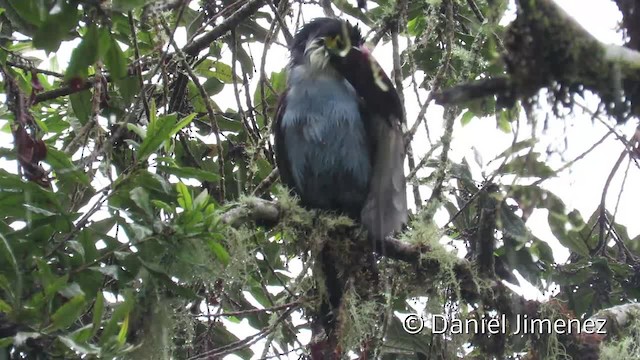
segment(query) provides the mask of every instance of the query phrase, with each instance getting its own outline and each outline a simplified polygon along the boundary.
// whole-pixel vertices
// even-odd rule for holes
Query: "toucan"
[[[402,132],[403,106],[393,84],[370,53],[357,26],[337,18],[316,18],[305,25],[296,33],[290,47],[290,59],[287,69],[287,85],[277,106],[273,128],[276,160],[282,182],[296,193],[304,207],[338,213],[352,218],[366,229],[368,236],[377,246],[383,242],[385,237],[401,230],[408,218],[404,165],[405,145]],[[339,289],[337,294],[328,294],[333,308],[338,307],[341,294]],[[327,252],[321,253],[322,261],[329,262]]]

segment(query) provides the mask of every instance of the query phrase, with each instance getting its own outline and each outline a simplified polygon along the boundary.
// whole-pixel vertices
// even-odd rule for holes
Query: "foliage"
[[[0,358],[211,358],[233,354],[242,358],[263,358],[271,354],[309,355],[307,343],[320,294],[312,265],[316,254],[335,229],[354,229],[349,220],[303,210],[275,182],[270,126],[277,101],[286,84],[284,60],[270,56],[270,50],[284,44],[297,23],[299,8],[321,8],[301,1],[178,1],[0,0],[0,72],[5,103],[0,109],[1,139],[14,139],[0,146],[0,339]],[[356,277],[345,299],[344,353],[372,350],[384,359],[401,358],[418,352],[448,359],[464,353],[466,344],[473,343],[473,355],[507,355],[529,351],[528,344],[509,336],[498,350],[464,335],[447,339],[432,334],[413,336],[403,331],[399,315],[415,312],[411,300],[426,301],[426,313],[471,316],[466,305],[502,310],[500,296],[518,296],[495,284],[500,278],[516,284],[515,270],[541,291],[556,283],[561,288],[557,296],[576,317],[588,316],[600,309],[639,299],[639,245],[608,209],[600,207],[586,220],[543,184],[563,172],[549,165],[536,137],[518,138],[480,174],[465,160],[453,163],[448,156],[454,120],[466,125],[487,116],[494,117],[496,130],[507,134],[520,126],[522,109],[531,114],[530,102],[502,110],[493,97],[450,108],[439,148],[420,161],[409,155],[410,182],[435,194],[425,203],[417,196],[412,222],[402,240],[426,250],[415,265],[399,259],[380,258],[380,277],[390,279],[379,294],[366,293],[373,286]],[[505,1],[418,0],[414,1],[369,0],[369,10],[358,10],[353,1],[335,0],[332,9],[357,19],[384,43],[396,41],[387,35],[398,23],[409,46],[399,51],[396,75],[413,85],[418,96],[471,80],[504,74],[500,59]],[[247,205],[249,195],[278,201],[281,219],[278,225],[259,219],[236,226],[225,221],[225,216]],[[554,237],[572,254],[567,264],[557,264],[548,242],[533,235],[526,223],[531,213],[544,211]],[[472,302],[458,269],[472,269],[483,252],[483,229],[490,233],[493,277],[473,272],[479,290]],[[638,351],[630,341],[623,339],[602,351]],[[413,140],[426,113],[422,110],[415,123],[409,118],[407,137]],[[446,213],[446,226],[438,227],[432,215]],[[58,69],[59,55],[70,50],[70,61]],[[249,346],[259,341],[265,346],[262,355]],[[452,253],[452,248],[466,249],[464,260]],[[198,40],[206,33],[212,40],[200,48]],[[237,327],[255,329],[256,335],[241,334]],[[345,262],[357,246],[345,245]],[[276,63],[280,68],[268,72],[264,62]],[[177,33],[187,36],[176,45]]]

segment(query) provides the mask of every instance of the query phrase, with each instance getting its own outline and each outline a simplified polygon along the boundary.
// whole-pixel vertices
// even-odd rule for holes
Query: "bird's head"
[[[331,57],[343,57],[353,48],[364,48],[364,41],[358,27],[350,24],[349,22],[333,18],[316,18],[304,26],[295,36],[291,48],[291,65],[310,65],[312,68],[320,70],[326,69],[330,62]]]
[[[367,92],[370,86],[374,86],[384,93],[392,88],[391,82],[375,59],[366,45],[358,27],[351,24],[347,21],[333,18],[316,18],[304,26],[295,36],[291,48],[291,66],[305,65],[310,67],[313,71],[335,71],[345,77],[359,92]]]

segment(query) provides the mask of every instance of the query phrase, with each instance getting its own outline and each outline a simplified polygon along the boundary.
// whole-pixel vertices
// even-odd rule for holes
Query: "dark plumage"
[[[291,48],[291,57],[288,68],[287,88],[279,103],[274,124],[276,159],[282,182],[295,191],[304,207],[337,212],[349,216],[363,225],[372,240],[378,243],[387,235],[400,229],[407,219],[406,189],[403,165],[404,147],[401,128],[402,106],[390,80],[379,68],[373,58],[363,47],[363,40],[358,28],[338,19],[318,18],[305,25],[295,36]],[[326,277],[331,306],[334,310],[339,306],[342,293],[342,282],[331,263],[331,253],[325,247],[320,257]]]
[[[403,167],[404,149],[400,124],[402,117],[402,106],[390,81],[384,73],[374,75],[373,59],[368,52],[360,50],[363,42],[359,29],[338,19],[318,18],[308,23],[296,34],[291,49],[291,57],[288,69],[288,87],[278,107],[274,129],[277,162],[282,181],[297,193],[306,207],[340,212],[362,222],[375,242],[394,231],[400,230],[407,217],[406,193]],[[325,39],[344,34],[345,26],[352,48],[344,57],[325,49]],[[376,82],[377,76],[382,76],[382,82],[388,84],[385,91]]]

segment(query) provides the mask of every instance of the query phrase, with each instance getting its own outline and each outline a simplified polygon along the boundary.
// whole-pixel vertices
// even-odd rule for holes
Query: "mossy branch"
[[[505,37],[505,52],[503,56],[508,76],[481,80],[447,89],[434,95],[434,99],[441,104],[453,104],[490,96],[497,96],[499,105],[509,106],[519,99],[529,99],[536,96],[540,89],[547,88],[554,96],[555,102],[571,107],[573,95],[589,90],[600,97],[603,109],[611,116],[622,122],[632,116],[640,116],[640,89],[637,85],[640,81],[640,53],[627,47],[605,44],[595,38],[562,9],[551,0],[518,0],[517,19],[510,24]]]
[[[277,202],[254,197],[246,197],[235,207],[222,214],[220,218],[222,222],[234,227],[238,227],[251,222],[273,226],[282,220],[287,216],[287,211]],[[425,274],[437,274],[442,266],[451,266],[447,264],[441,264],[437,258],[423,255],[433,251],[429,245],[405,242],[389,236],[381,243],[376,244],[375,252],[387,258],[397,260],[408,263],[414,266],[418,272]],[[466,259],[458,259],[457,263],[453,265],[453,270],[460,285],[462,298],[472,304],[480,299],[480,291],[476,283],[471,264]]]

